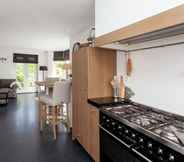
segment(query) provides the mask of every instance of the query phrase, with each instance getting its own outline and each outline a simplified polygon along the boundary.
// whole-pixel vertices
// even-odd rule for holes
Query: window
[[[66,61],[55,61],[54,63],[54,67],[55,75],[60,78],[65,79],[66,79],[65,70],[64,69],[64,65]]]
[[[38,72],[37,74],[38,70],[38,65],[36,64],[32,64],[16,63],[16,80],[18,84],[19,87],[18,92],[19,93],[36,92],[36,90],[35,81],[37,80]]]

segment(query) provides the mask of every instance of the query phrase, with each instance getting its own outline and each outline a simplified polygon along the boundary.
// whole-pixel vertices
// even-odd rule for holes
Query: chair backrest
[[[68,103],[70,102],[71,90],[71,81],[69,80],[65,80],[67,81],[62,81],[56,82],[53,90],[53,99],[55,103]]]
[[[59,81],[59,78],[55,77],[48,77],[44,80],[48,83],[51,83]]]

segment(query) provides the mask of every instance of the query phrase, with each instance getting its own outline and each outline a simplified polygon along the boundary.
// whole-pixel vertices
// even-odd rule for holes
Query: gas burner
[[[167,121],[171,119],[170,117],[156,112],[151,112],[148,114],[149,116],[161,121]]]
[[[111,108],[106,108],[106,110],[116,114],[117,115],[124,117],[133,116],[139,115],[144,113],[145,110],[142,108],[132,105],[127,104],[127,105],[120,106]]]
[[[141,115],[137,116],[135,118],[135,116],[127,118],[126,119],[131,122],[144,128],[148,129],[152,129],[159,125],[163,124],[165,123],[161,121],[149,116],[150,115]]]
[[[184,123],[179,121],[175,121],[174,123],[167,125],[163,127],[161,127],[157,129],[153,130],[153,132],[159,135],[163,138],[165,138],[174,142],[183,146],[184,146]]]
[[[184,131],[184,122],[176,120],[172,123],[181,131]]]
[[[178,144],[180,144],[180,143],[175,135],[171,130],[169,127],[170,126],[165,126],[167,127],[162,127],[154,130],[154,134],[155,133],[163,138],[165,138],[174,142]]]

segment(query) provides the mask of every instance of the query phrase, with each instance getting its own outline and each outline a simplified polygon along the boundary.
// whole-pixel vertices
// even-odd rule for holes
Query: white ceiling
[[[0,46],[16,47],[27,48],[31,48],[47,50],[59,50],[69,48],[69,40],[71,35],[80,31],[88,26],[92,24],[94,13],[93,9],[94,7],[94,0],[0,0]]]

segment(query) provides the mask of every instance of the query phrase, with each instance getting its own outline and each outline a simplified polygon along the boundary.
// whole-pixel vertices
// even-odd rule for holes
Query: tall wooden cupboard
[[[116,73],[116,51],[107,49],[99,48],[84,47],[77,52],[72,54],[72,97],[73,103],[72,110],[72,137],[78,141],[91,156],[95,161],[95,162],[99,162],[100,157],[99,130],[98,126],[99,118],[99,114],[98,110],[87,104],[87,98],[105,97],[112,96],[112,89],[110,83],[113,77]]]

